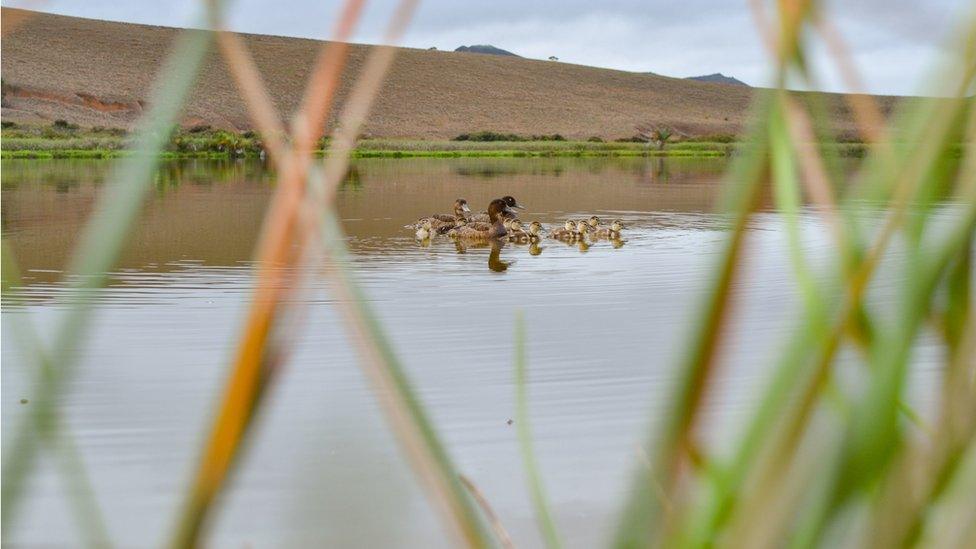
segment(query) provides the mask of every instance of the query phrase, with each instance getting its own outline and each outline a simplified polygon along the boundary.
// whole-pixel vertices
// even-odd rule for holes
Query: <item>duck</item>
[[[568,240],[575,237],[577,224],[572,220],[567,220],[562,228],[555,229],[548,234],[549,238],[560,240]]]
[[[591,233],[593,238],[600,239],[604,239],[619,240],[621,236],[621,232],[623,227],[622,223],[619,219],[613,221],[610,226],[601,228]]]
[[[542,224],[538,221],[534,221],[530,223],[528,230],[528,238],[529,242],[533,242],[538,243],[541,239],[541,233],[543,229]]]
[[[452,223],[443,223],[435,228],[435,232],[442,235],[447,233],[452,230],[465,226],[468,223],[464,217],[459,217]]]
[[[582,220],[577,222],[577,227],[576,232],[578,240],[583,241],[593,232],[590,225],[588,221]]]
[[[588,224],[591,230],[596,230],[600,228],[601,221],[596,215],[592,215],[587,221]]]
[[[524,244],[530,241],[528,232],[522,227],[521,223],[518,219],[514,219],[509,222],[508,229],[508,240],[515,243]]]
[[[461,227],[453,229],[447,233],[452,238],[468,240],[481,240],[485,241],[505,237],[507,233],[502,215],[506,212],[515,214],[503,199],[493,199],[489,205],[487,211],[490,220],[490,224],[476,223],[467,223]]]
[[[428,219],[424,219],[415,234],[417,240],[427,240],[430,238],[433,231],[432,222]]]
[[[505,203],[509,210],[500,214],[505,218],[515,218],[517,213],[513,210],[520,210],[525,208],[518,203],[516,199],[510,195],[506,195],[500,199]],[[480,213],[471,217],[468,221],[481,222],[491,222],[488,213]]]
[[[453,211],[453,215],[449,214],[435,214],[420,219],[412,226],[419,229],[425,221],[430,221],[433,229],[437,230],[446,225],[449,229],[454,226],[458,219],[466,219],[466,213],[470,212],[467,202],[464,198],[459,198],[455,200]]]

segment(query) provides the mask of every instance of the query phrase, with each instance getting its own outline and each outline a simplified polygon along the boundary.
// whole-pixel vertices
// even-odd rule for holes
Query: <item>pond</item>
[[[726,233],[720,190],[726,159],[535,159],[380,159],[357,161],[339,192],[337,204],[355,270],[460,470],[480,488],[520,546],[540,546],[513,426],[513,338],[515,311],[523,311],[527,325],[530,405],[537,455],[556,519],[569,547],[591,547],[609,539],[641,451],[666,404],[687,334]],[[125,547],[157,547],[171,530],[232,355],[253,284],[251,255],[275,181],[260,161],[166,161],[108,287],[101,293],[82,361],[60,407],[89,474],[113,539]],[[446,545],[442,528],[391,437],[340,324],[327,283],[317,278],[302,296],[309,303],[287,367],[265,401],[246,452],[212,522],[209,539],[214,547]],[[33,385],[9,325],[29,321],[44,332],[66,292],[61,271],[103,186],[108,161],[9,161],[2,162],[3,237],[14,253],[25,280],[16,300],[3,296],[2,427],[9,434],[29,408]],[[794,323],[797,303],[782,221],[768,197],[748,232],[744,275],[736,281],[734,319],[721,347],[722,367],[706,408],[707,434],[718,450],[741,425]],[[527,208],[521,217],[551,225],[591,214],[624,222],[623,243],[598,242],[587,248],[544,240],[539,247],[462,248],[443,236],[421,244],[405,226],[425,214],[448,211],[459,196],[479,210],[501,195],[513,195]],[[71,545],[78,536],[53,459],[43,458],[14,529],[4,533],[5,545]],[[813,263],[830,267],[830,237],[814,211],[802,216],[803,247]],[[921,392],[939,381],[930,347],[922,342],[914,358],[913,388]],[[898,270],[883,269],[874,301],[885,307],[885,289],[898,282]],[[884,259],[897,266],[897,251]]]

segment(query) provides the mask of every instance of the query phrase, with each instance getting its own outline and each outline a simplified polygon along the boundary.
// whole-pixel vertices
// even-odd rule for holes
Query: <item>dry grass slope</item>
[[[734,133],[744,126],[753,89],[524,58],[402,48],[363,133],[372,137],[443,139],[467,132],[486,130],[524,134],[561,134],[573,140],[596,136],[606,139],[633,136],[636,123],[670,124],[690,135]],[[4,36],[3,77],[3,120],[43,124],[60,118],[86,126],[130,127],[144,109],[151,83],[177,30],[170,28],[109,22],[37,13]],[[258,64],[280,112],[295,112],[319,42],[313,40],[248,34],[244,37]],[[184,125],[204,124],[235,130],[251,129],[243,104],[218,54],[212,51],[183,115]],[[850,116],[837,97],[832,97],[834,123],[840,130],[851,130]],[[346,74],[357,73],[362,66],[370,46],[353,45]],[[4,19],[24,15],[22,11],[3,7]],[[351,78],[344,78],[339,102],[348,94]],[[881,98],[884,106],[890,109],[893,98]]]

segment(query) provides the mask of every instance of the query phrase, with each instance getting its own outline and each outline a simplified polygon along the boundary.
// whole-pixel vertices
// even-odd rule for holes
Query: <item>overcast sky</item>
[[[758,86],[766,83],[768,60],[756,34],[746,0],[475,0],[423,0],[403,44],[412,47],[451,50],[460,45],[491,44],[525,57],[544,59],[554,55],[565,62],[681,77],[720,72]],[[968,0],[831,0],[830,13],[850,45],[870,93],[909,94],[924,92],[927,69],[946,53],[941,47],[955,22],[959,21]],[[333,0],[230,1],[229,27],[237,31],[327,39],[339,2]],[[82,17],[182,27],[196,23],[200,0],[176,0],[169,2],[145,0],[51,0],[43,1],[3,1],[4,6],[19,6]],[[394,0],[369,1],[366,15],[355,36],[354,42],[378,43],[386,15],[394,4]],[[818,68],[819,90],[846,91],[832,70],[824,52],[814,49],[814,65]]]

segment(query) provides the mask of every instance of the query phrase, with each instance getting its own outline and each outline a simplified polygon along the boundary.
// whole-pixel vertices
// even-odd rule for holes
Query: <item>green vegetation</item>
[[[651,147],[641,136],[607,141],[594,135],[585,141],[568,141],[558,135],[503,140],[477,139],[434,141],[377,138],[360,140],[351,154],[356,158],[467,157],[576,157],[599,156],[730,156],[740,146],[731,135],[704,136],[669,142],[666,149]],[[3,128],[0,144],[0,157],[7,159],[98,158],[117,158],[131,155],[131,136],[124,129],[99,127],[81,128],[63,121],[57,121],[49,126],[29,126],[12,124]],[[260,157],[263,150],[262,138],[254,130],[238,133],[214,129],[204,125],[172,132],[165,148],[158,154],[163,158],[229,158]],[[825,151],[841,156],[863,157],[868,147],[861,143],[826,143],[821,145]],[[318,141],[317,154],[324,155],[331,141],[327,136]]]
[[[535,141],[566,141],[566,138],[560,134],[550,134],[523,136],[512,133],[502,133],[491,131],[480,131],[480,132],[460,134],[452,140],[457,141],[465,141],[488,142],[499,141],[512,142]]]

